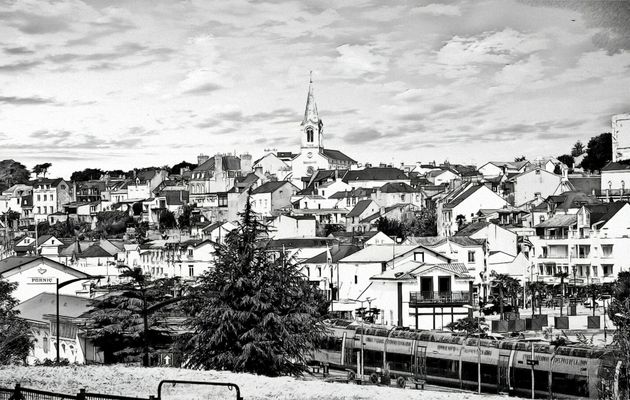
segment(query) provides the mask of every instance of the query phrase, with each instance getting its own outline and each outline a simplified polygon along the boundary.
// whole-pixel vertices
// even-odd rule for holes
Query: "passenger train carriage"
[[[427,383],[460,388],[477,389],[479,349],[481,353],[481,381],[483,390],[489,392],[507,392],[515,395],[531,397],[531,366],[527,363],[532,357],[532,345],[537,363],[534,368],[534,384],[536,397],[548,397],[550,381],[553,396],[557,398],[596,398],[621,396],[619,381],[625,380],[625,374],[613,352],[600,348],[587,348],[567,346],[554,347],[545,342],[526,342],[510,339],[499,341],[457,336],[447,332],[422,331],[343,320],[327,320],[328,335],[313,356],[313,362],[328,363],[331,367],[350,370],[349,375],[356,374],[357,362],[363,344],[364,374],[369,375],[388,369],[391,378],[396,380],[399,386],[405,386],[408,379],[426,379]]]

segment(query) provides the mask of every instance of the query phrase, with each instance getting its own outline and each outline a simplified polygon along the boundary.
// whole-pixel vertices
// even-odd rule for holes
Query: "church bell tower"
[[[309,82],[309,88],[307,98],[305,111],[303,120],[300,126],[301,142],[301,146],[302,152],[320,153],[323,146],[323,123],[319,116],[316,103],[314,97],[312,75],[311,71]]]

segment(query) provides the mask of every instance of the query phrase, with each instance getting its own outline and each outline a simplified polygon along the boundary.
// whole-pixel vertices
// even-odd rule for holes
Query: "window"
[[[602,250],[602,257],[612,257],[613,245],[603,245],[601,246]]]
[[[597,266],[593,265],[595,266],[592,266],[592,272],[593,270],[592,275],[593,277],[597,277],[598,275],[598,271]]]
[[[311,127],[307,127],[306,132],[307,137],[307,141],[308,143],[312,143],[314,140],[314,135],[313,128]]]
[[[318,266],[318,276],[321,277],[322,275],[322,268]]]
[[[405,194],[401,194],[401,201],[404,202],[405,200]]]
[[[45,193],[43,196],[43,201],[47,201],[47,196]]]
[[[37,213],[40,214],[41,214],[41,208],[39,205],[37,208]]]
[[[606,277],[607,277],[613,274],[613,265],[611,264],[603,264],[602,267],[603,276]]]
[[[41,199],[39,193],[37,196],[37,201],[40,201]]]
[[[188,249],[188,256],[192,257],[193,255],[193,249]]]
[[[414,252],[414,261],[424,262],[424,252]]]
[[[475,252],[473,251],[468,251],[468,262],[471,263],[475,262]]]
[[[188,268],[188,275],[189,277],[193,277],[194,275],[194,265],[189,265]]]
[[[358,284],[358,277],[356,274],[354,277],[354,283],[357,284]]]

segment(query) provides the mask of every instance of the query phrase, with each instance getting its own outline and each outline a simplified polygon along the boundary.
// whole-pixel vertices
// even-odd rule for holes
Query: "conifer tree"
[[[319,291],[309,283],[296,267],[284,254],[270,251],[265,243],[266,228],[256,218],[248,200],[237,229],[228,235],[224,245],[218,244],[215,251],[215,267],[204,274],[191,297],[195,298],[189,322],[193,333],[188,343],[191,350],[188,366],[192,368],[219,369],[276,376],[281,375],[298,375],[303,372],[308,355],[320,340],[323,330],[319,323],[326,313],[327,305]]]
[[[19,312],[14,308],[18,305],[18,301],[10,294],[17,288],[17,283],[12,283],[0,278],[0,365],[24,361],[26,358],[31,347],[31,342],[30,329],[27,322],[19,318]]]

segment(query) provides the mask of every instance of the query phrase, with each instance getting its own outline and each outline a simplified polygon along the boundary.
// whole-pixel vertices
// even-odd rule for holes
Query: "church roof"
[[[310,122],[316,124],[320,122],[317,107],[314,96],[312,76],[309,83],[309,87],[306,104],[304,116],[302,123],[303,126]]]
[[[328,149],[322,149],[321,152],[324,156],[330,159],[341,161],[344,161],[350,163],[356,163],[356,160],[353,159],[338,150]]]

